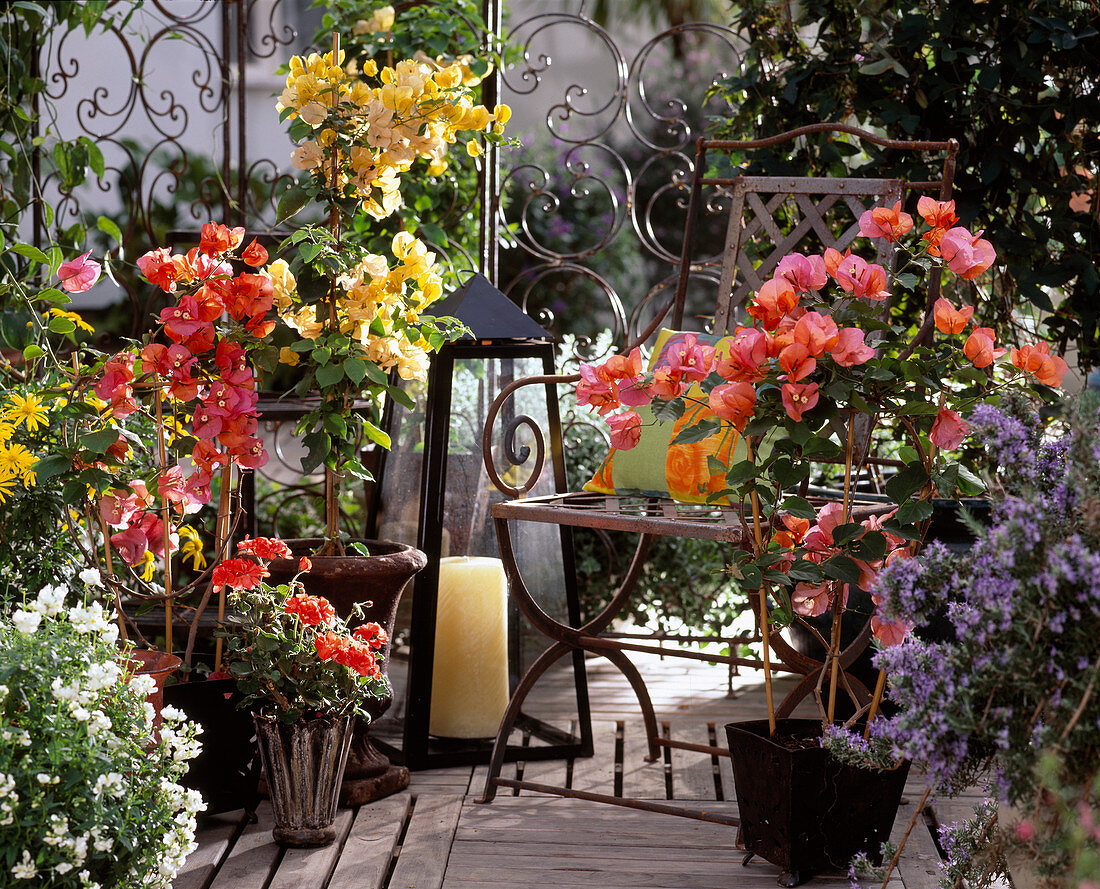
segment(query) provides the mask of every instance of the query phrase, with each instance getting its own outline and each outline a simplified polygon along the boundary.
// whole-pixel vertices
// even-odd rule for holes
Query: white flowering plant
[[[194,849],[195,816],[204,806],[200,795],[178,783],[199,750],[198,728],[172,707],[162,708],[162,725],[154,733],[152,706],[145,700],[154,683],[150,676],[127,676],[125,650],[118,646],[118,629],[102,606],[78,583],[47,587],[0,620],[0,885],[49,889],[136,889],[142,887],[169,887],[186,856]]]

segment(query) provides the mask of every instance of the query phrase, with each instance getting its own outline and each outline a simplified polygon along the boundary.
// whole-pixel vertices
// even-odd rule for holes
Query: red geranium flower
[[[233,589],[240,590],[247,590],[254,589],[269,573],[263,565],[250,559],[242,558],[227,559],[214,568],[212,579],[215,590],[228,586]]]
[[[276,538],[259,537],[257,538],[245,538],[238,546],[238,552],[254,555],[261,559],[268,560],[279,558],[292,558],[292,553],[289,547],[282,541]]]
[[[358,640],[369,645],[372,650],[379,650],[385,646],[389,641],[388,635],[382,627],[376,622],[372,622],[356,627],[352,632],[352,636]]]
[[[340,636],[330,630],[323,634],[318,634],[314,641],[316,649],[321,660],[326,661],[342,655],[353,642],[349,637]]]
[[[333,607],[329,601],[321,597],[299,594],[289,598],[283,609],[289,614],[296,614],[302,623],[309,626],[328,624],[334,619],[335,615]]]

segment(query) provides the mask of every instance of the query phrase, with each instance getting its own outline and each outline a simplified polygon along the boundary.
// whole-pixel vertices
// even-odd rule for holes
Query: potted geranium
[[[290,550],[283,542],[264,537],[243,541],[237,549],[247,555],[224,561],[214,569],[214,586],[231,588],[231,611],[225,632],[229,639],[230,669],[244,695],[243,705],[251,707],[275,818],[274,839],[281,844],[293,846],[327,845],[335,839],[333,824],[343,772],[352,738],[354,716],[367,716],[366,702],[388,690],[379,668],[380,650],[388,641],[384,630],[376,623],[362,624],[351,631],[327,599],[307,594],[299,577],[311,568],[308,557],[300,560],[300,573],[289,582],[274,587],[264,581],[270,560],[290,557]]]
[[[1047,426],[1028,402],[976,407],[969,420],[973,436],[983,444],[996,470],[991,486],[1004,496],[994,506],[991,526],[979,530],[974,548],[963,556],[933,544],[915,559],[887,567],[874,589],[887,619],[919,626],[945,606],[956,631],[951,638],[928,641],[917,632],[877,658],[888,673],[897,714],[872,723],[871,735],[924,767],[933,794],[949,794],[984,776],[1001,808],[984,807],[974,823],[954,829],[945,840],[947,874],[975,888],[990,886],[1008,867],[1015,887],[1074,887],[1095,871],[1100,837],[1095,830],[1095,785],[1100,761],[1100,545],[1100,435],[1097,397],[1087,394],[1066,421]],[[1028,353],[1021,350],[1012,359],[1026,365]]]
[[[698,502],[728,500],[740,507],[750,545],[732,555],[730,571],[753,602],[762,633],[768,720],[728,726],[745,846],[784,868],[783,885],[796,885],[824,866],[845,864],[856,850],[877,847],[888,835],[904,782],[904,768],[879,770],[880,786],[870,788],[868,773],[841,763],[819,746],[837,721],[839,694],[851,699],[856,719],[875,715],[886,677],[881,674],[873,696],[842,669],[841,621],[852,589],[870,590],[884,564],[913,556],[926,530],[934,496],[955,497],[981,493],[981,481],[953,456],[968,431],[961,414],[1013,387],[1058,383],[1066,365],[1043,345],[1026,347],[998,366],[994,331],[979,325],[962,338],[980,305],[959,307],[939,298],[921,331],[893,321],[884,307],[934,265],[973,281],[993,263],[992,245],[955,223],[953,205],[922,197],[917,206],[929,229],[912,247],[913,218],[897,204],[868,211],[859,220],[862,235],[890,240],[900,251],[895,275],[849,251],[785,257],[747,306],[748,323],[724,337],[677,333],[661,335],[648,372],[637,353],[582,367],[577,399],[608,416],[614,448],[633,448],[652,422],[676,422],[670,446],[693,446],[705,469],[689,496]],[[776,630],[793,621],[823,615],[831,616],[828,638],[806,623],[827,653],[824,662],[807,671],[821,719],[777,721],[771,687],[770,654],[797,659]],[[885,487],[893,505],[856,504],[852,489],[875,425],[901,444],[902,467]],[[833,501],[815,504],[793,493],[822,461],[843,465],[843,486]],[[909,625],[874,613],[867,631],[887,646],[903,639]],[[837,297],[826,293],[830,281],[839,289]]]
[[[154,709],[145,699],[154,681],[142,675],[127,680],[129,646],[118,647],[118,626],[83,585],[74,582],[71,590],[66,584],[48,585],[0,619],[0,819],[0,881],[6,886],[49,886],[58,889],[168,887],[187,854],[194,849],[195,815],[204,807],[200,795],[181,786],[180,779],[198,750],[197,729],[177,709],[164,708],[159,729],[154,730]]]

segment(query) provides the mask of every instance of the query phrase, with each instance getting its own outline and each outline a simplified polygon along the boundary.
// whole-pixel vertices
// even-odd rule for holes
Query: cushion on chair
[[[637,445],[629,450],[612,449],[590,481],[583,486],[586,491],[607,494],[641,494],[668,497],[681,502],[705,503],[709,495],[727,488],[724,470],[713,475],[707,458],[714,455],[724,466],[746,459],[745,449],[737,432],[728,426],[700,441],[673,445],[669,443],[685,428],[716,416],[708,406],[688,401],[684,415],[673,423],[657,423],[648,405],[635,409],[642,419],[641,437]],[[681,332],[662,330],[658,336],[649,365],[650,369],[664,363],[667,350],[685,335]],[[721,353],[726,349],[731,338],[697,333],[699,342],[712,345]],[[703,395],[702,389],[695,383],[687,395],[698,397]]]

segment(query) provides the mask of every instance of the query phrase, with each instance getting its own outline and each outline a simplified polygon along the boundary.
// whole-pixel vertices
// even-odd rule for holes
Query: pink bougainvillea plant
[[[984,486],[959,459],[969,429],[965,417],[978,402],[997,402],[1007,389],[1058,387],[1067,367],[1043,342],[1008,350],[998,346],[995,331],[980,325],[983,304],[957,305],[945,298],[930,300],[918,289],[923,275],[937,266],[969,284],[954,291],[978,293],[974,283],[997,258],[992,244],[957,224],[953,203],[921,197],[917,208],[927,227],[919,239],[912,218],[899,203],[866,211],[859,221],[862,236],[889,240],[897,248],[898,268],[894,274],[848,250],[786,256],[745,307],[745,322],[722,340],[689,334],[676,340],[651,370],[644,370],[640,350],[582,367],[577,399],[605,417],[614,447],[625,450],[638,444],[645,420],[635,408],[647,404],[657,423],[680,419],[689,404],[709,406],[710,419],[682,428],[671,444],[689,444],[714,436],[737,436],[744,447],[714,450],[737,455],[725,462],[709,455],[710,474],[725,475],[726,487],[709,497],[740,506],[750,545],[733,556],[732,575],[758,603],[764,634],[793,620],[833,613],[831,640],[818,637],[830,654],[829,704],[822,702],[824,668],[816,690],[824,721],[833,722],[840,646],[840,619],[852,587],[873,592],[877,573],[889,561],[914,556],[927,529],[935,496],[952,498],[979,495]],[[893,442],[892,474],[884,488],[893,503],[854,511],[854,481],[866,464],[873,427],[878,437]],[[830,464],[845,466],[840,498],[815,506],[805,495],[807,482]],[[905,299],[927,306],[928,316],[922,328],[895,322],[889,308]],[[910,629],[873,615],[872,630],[881,645],[896,645]]]
[[[180,254],[165,248],[151,250],[136,261],[143,277],[170,297],[153,328],[143,339],[104,359],[88,385],[100,410],[100,428],[86,436],[103,465],[112,468],[112,481],[100,490],[95,507],[105,539],[105,560],[112,575],[116,555],[147,585],[158,572],[163,580],[160,588],[145,586],[145,596],[166,601],[166,648],[172,649],[172,600],[185,590],[174,586],[172,552],[182,545],[196,570],[207,567],[200,535],[193,519],[211,500],[216,477],[219,493],[213,561],[224,559],[231,534],[231,496],[242,470],[261,468],[269,459],[258,431],[257,382],[248,350],[274,348],[263,342],[276,323],[269,316],[273,303],[273,281],[261,268],[267,261],[267,251],[255,241],[242,249],[245,230],[211,222],[202,227],[200,245]],[[195,622],[208,600],[208,591],[195,612]],[[186,651],[190,653],[196,633],[193,624]],[[147,460],[135,459],[133,452],[145,448]]]

